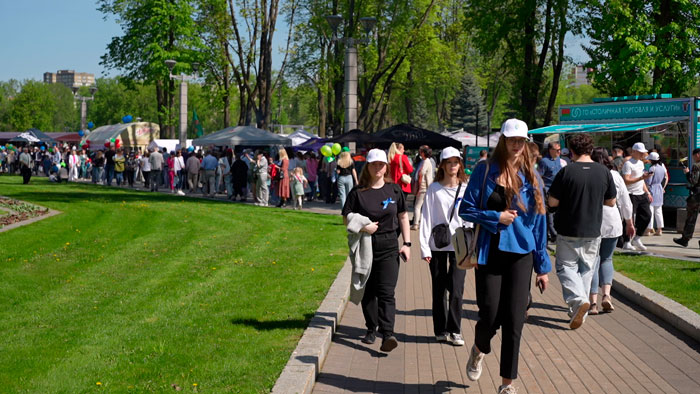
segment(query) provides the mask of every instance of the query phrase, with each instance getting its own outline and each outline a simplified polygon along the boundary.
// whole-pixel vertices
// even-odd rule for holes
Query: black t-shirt
[[[106,160],[106,164],[109,165],[114,166],[115,163],[114,162],[113,158],[115,155],[115,151],[109,150],[105,153],[105,155],[104,156]]]
[[[354,163],[352,164],[346,168],[345,168],[338,166],[337,169],[339,173],[338,175],[341,176],[352,175],[352,172],[354,168]]]
[[[402,191],[398,185],[391,183],[387,183],[379,189],[369,188],[365,190],[361,190],[359,186],[352,189],[347,198],[341,214],[346,217],[349,213],[358,213],[367,217],[374,222],[378,222],[378,228],[375,234],[381,234],[385,233],[396,232],[399,227],[397,214],[406,212],[404,196]]]
[[[594,238],[600,236],[600,230],[602,219],[603,201],[616,197],[616,188],[609,170],[601,164],[592,162],[573,162],[560,170],[556,176],[549,191],[550,195],[560,201],[554,219],[554,225],[558,234],[573,237]]]

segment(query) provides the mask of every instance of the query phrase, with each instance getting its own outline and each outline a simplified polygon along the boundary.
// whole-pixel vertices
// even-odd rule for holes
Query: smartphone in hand
[[[544,290],[544,285],[542,281],[540,280],[539,279],[536,283],[536,284],[539,289],[541,294],[543,294]]]
[[[403,262],[404,262],[408,261],[406,259],[406,255],[405,257],[404,253],[399,252],[399,256]]]

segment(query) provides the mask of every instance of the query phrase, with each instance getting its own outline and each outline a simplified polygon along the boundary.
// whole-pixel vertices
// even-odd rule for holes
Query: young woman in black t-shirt
[[[396,311],[394,294],[399,272],[399,255],[406,261],[410,259],[410,232],[404,197],[400,188],[389,179],[387,172],[388,164],[385,152],[378,149],[371,149],[367,157],[367,162],[361,173],[358,186],[352,189],[348,196],[342,212],[346,220],[349,213],[358,213],[373,221],[361,230],[372,235],[372,265],[362,301],[362,308],[366,323],[367,332],[362,342],[368,344],[374,343],[377,329],[384,336],[380,350],[388,352],[397,347],[398,343],[394,334],[395,311]],[[397,232],[400,229],[404,243],[399,250],[397,239]]]

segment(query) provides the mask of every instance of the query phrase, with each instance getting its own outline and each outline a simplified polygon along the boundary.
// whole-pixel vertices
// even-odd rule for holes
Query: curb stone
[[[348,258],[330,288],[326,296],[308,326],[272,389],[272,393],[279,394],[310,394],[313,388],[331,344],[333,335],[341,319],[348,301],[350,288],[351,264]]]
[[[639,283],[616,272],[613,282],[613,290],[637,305],[666,322],[700,343],[700,315],[686,307],[646,287]]]

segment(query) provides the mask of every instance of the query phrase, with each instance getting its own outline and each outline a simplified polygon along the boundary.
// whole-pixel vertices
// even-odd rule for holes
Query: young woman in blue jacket
[[[467,377],[474,381],[481,376],[483,356],[491,352],[490,342],[500,326],[502,332],[501,360],[500,371],[502,383],[497,392],[504,394],[517,392],[511,381],[517,377],[520,339],[526,316],[532,269],[537,273],[536,285],[543,291],[547,286],[551,263],[546,250],[547,228],[542,180],[536,170],[526,147],[528,129],[525,123],[516,119],[508,119],[501,128],[502,135],[489,162],[480,162],[472,174],[459,209],[460,216],[465,220],[482,226],[478,236],[478,264],[476,268],[476,293],[479,318],[475,328],[475,340],[467,365]]]

